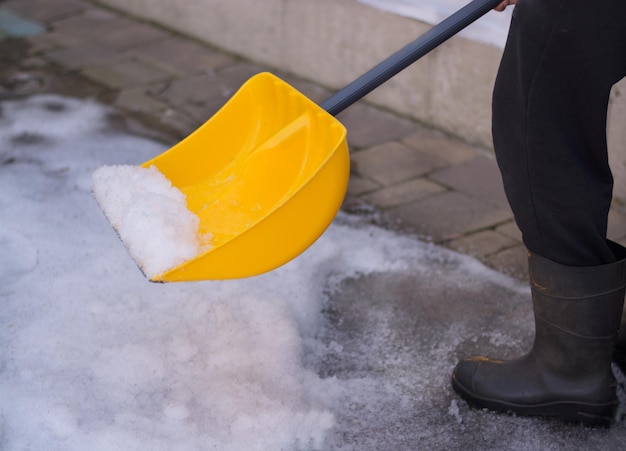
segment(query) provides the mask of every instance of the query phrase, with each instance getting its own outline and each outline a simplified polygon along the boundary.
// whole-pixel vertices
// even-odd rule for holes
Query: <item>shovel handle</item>
[[[447,40],[500,4],[503,0],[473,0],[411,43],[396,52],[323,102],[320,106],[329,113],[334,116],[348,107]]]

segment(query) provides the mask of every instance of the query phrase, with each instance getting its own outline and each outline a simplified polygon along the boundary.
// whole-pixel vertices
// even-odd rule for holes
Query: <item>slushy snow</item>
[[[135,166],[167,150],[164,145],[142,138],[113,132],[106,127],[109,110],[93,102],[46,95],[1,103],[0,127],[0,293],[2,304],[0,315],[0,447],[7,450],[81,451],[239,450],[320,449],[335,422],[326,384],[311,368],[304,367],[302,329],[314,329],[319,304],[314,291],[303,299],[301,286],[307,276],[276,275],[233,283],[151,284],[139,272],[91,194],[93,172],[99,188],[122,205],[129,202],[145,204],[144,210],[135,219],[122,208],[109,211],[113,224],[134,220],[150,227],[151,200],[143,201],[133,189],[111,192],[111,186],[146,185],[139,180],[121,185],[113,178],[157,177],[153,170],[137,171]],[[168,203],[171,192],[164,187],[153,194]],[[304,305],[297,308],[292,299],[299,299]],[[190,243],[187,256],[196,251]],[[162,242],[162,236],[147,239]]]
[[[113,165],[100,167],[93,174],[93,193],[104,213],[127,248],[129,253],[144,273],[150,279],[171,269],[195,257],[209,248],[210,236],[201,237],[198,232],[199,220],[197,216],[187,209],[185,196],[154,166],[148,168],[132,165]]]

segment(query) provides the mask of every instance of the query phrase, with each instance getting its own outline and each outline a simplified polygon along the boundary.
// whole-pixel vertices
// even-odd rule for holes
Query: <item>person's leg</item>
[[[529,353],[520,359],[505,361],[476,357],[459,362],[453,373],[452,386],[469,404],[526,415],[543,415],[590,423],[608,423],[618,403],[610,364],[624,299],[626,266],[626,249],[606,240],[607,217],[612,194],[612,178],[606,148],[606,115],[610,89],[626,72],[626,3],[618,0],[519,0],[514,13],[510,32],[494,91],[493,114],[494,145],[508,199],[529,251],[529,268],[536,332],[534,344]]]
[[[615,260],[606,243],[607,217],[612,195],[612,178],[606,150],[606,115],[611,86],[626,75],[626,2],[615,0],[602,0],[591,2],[584,0],[521,0],[514,10],[510,33],[494,90],[493,107],[493,139],[506,193],[527,247],[532,252],[559,263],[572,266],[589,266],[609,263]]]

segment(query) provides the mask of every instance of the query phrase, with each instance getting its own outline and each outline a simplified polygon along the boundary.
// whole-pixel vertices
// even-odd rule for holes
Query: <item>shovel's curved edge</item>
[[[178,188],[187,195],[187,207],[200,218],[200,233],[216,233],[210,249],[175,268],[152,278],[156,282],[215,280],[250,277],[270,271],[288,262],[302,253],[321,236],[333,220],[343,201],[349,179],[350,161],[345,128],[338,120],[288,84],[271,73],[260,73],[249,79],[218,112],[187,138],[166,152],[141,165],[147,167],[154,165]]]

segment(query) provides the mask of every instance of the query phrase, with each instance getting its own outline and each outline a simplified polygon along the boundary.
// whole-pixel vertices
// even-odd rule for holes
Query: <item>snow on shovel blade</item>
[[[229,279],[258,275],[283,265],[303,252],[327,229],[338,211],[345,195],[349,176],[349,157],[345,127],[330,114],[286,83],[270,73],[262,73],[250,78],[217,113],[188,137],[164,153],[132,170],[127,167],[111,167],[94,172],[93,191],[101,207],[135,261],[149,279],[161,282]]]

